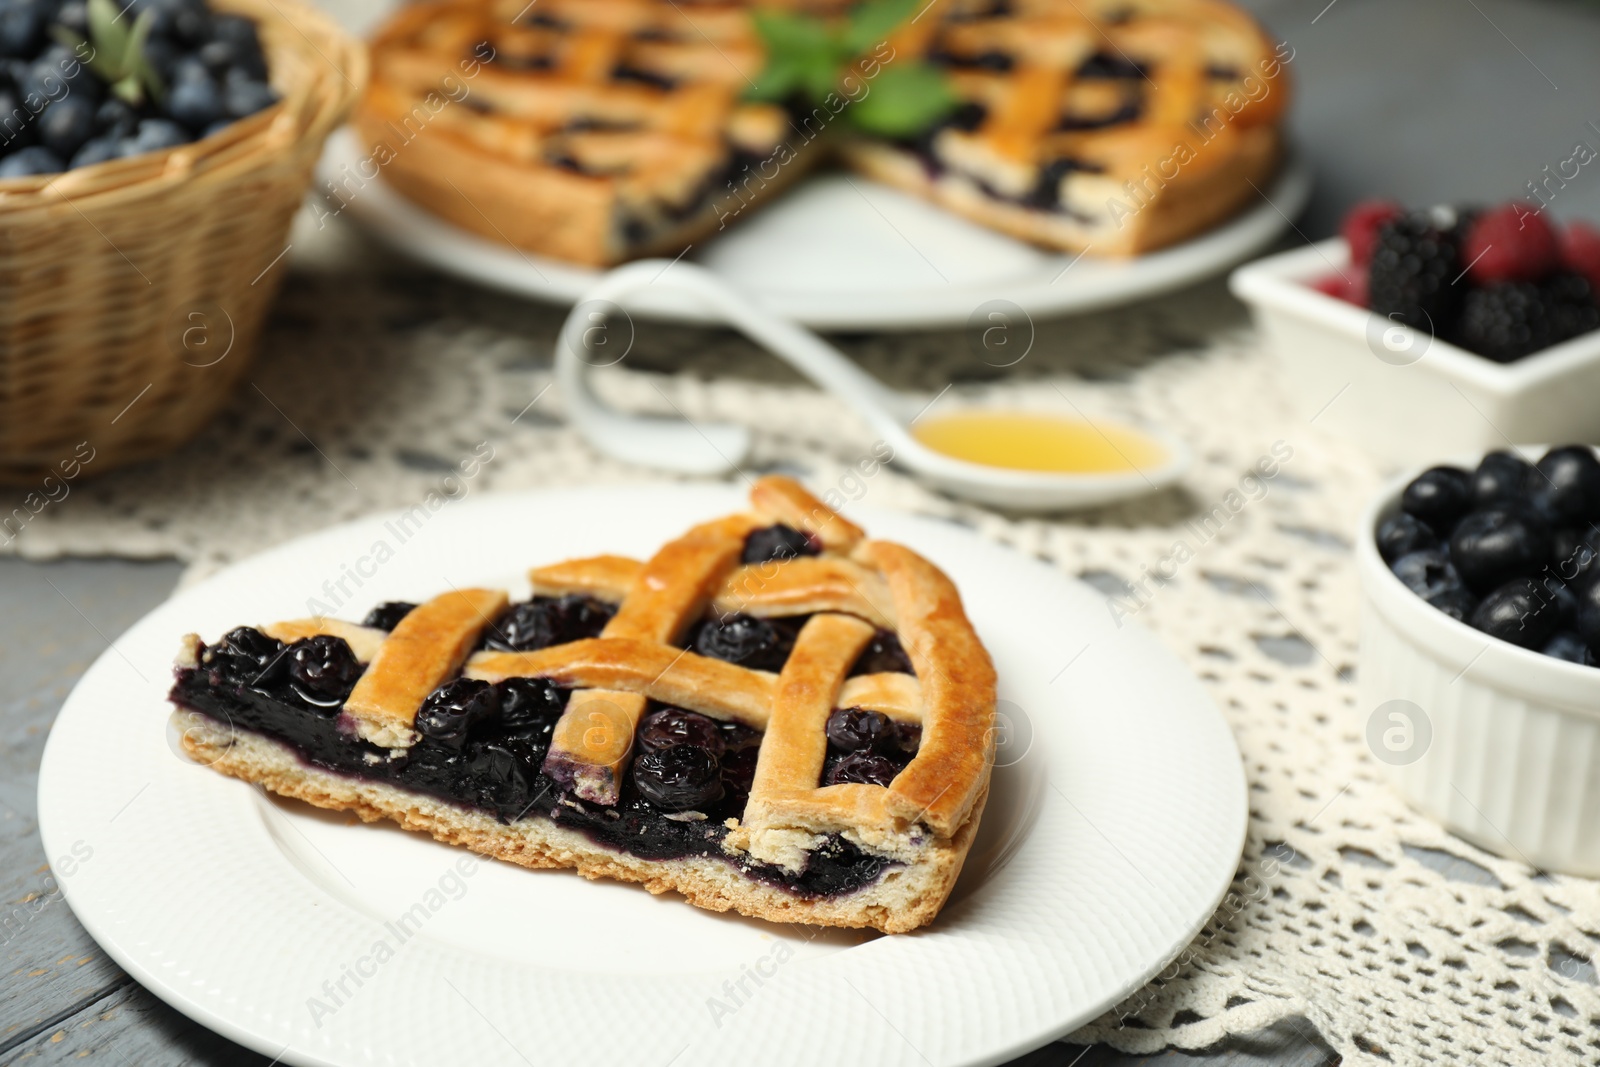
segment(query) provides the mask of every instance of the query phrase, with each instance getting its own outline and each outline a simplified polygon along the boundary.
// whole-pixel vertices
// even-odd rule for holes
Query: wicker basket
[[[0,483],[35,483],[92,448],[94,459],[82,472],[95,473],[167,452],[191,437],[217,412],[247,369],[268,307],[282,278],[290,223],[312,180],[312,172],[326,136],[344,120],[365,85],[368,60],[363,46],[302,0],[215,0],[215,8],[256,19],[280,103],[191,145],[48,176],[0,181]]]

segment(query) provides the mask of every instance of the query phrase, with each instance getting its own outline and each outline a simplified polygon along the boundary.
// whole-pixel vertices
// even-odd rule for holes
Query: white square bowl
[[[1346,242],[1336,238],[1246,264],[1234,272],[1229,283],[1234,294],[1251,306],[1267,342],[1281,363],[1286,386],[1302,416],[1354,439],[1378,458],[1407,466],[1452,453],[1477,452],[1537,441],[1600,442],[1600,331],[1589,333],[1510,364],[1500,364],[1310,288],[1312,281],[1349,268]]]

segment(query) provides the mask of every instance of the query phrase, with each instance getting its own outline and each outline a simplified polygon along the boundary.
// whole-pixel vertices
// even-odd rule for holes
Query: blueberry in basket
[[[46,175],[187,144],[214,133],[277,102],[255,23],[245,17],[213,10],[202,0],[0,0],[0,179]]]
[[[1580,221],[1559,229],[1546,218],[1539,203],[1512,202],[1486,210],[1443,207],[1410,212],[1390,201],[1376,200],[1360,203],[1348,213],[1341,228],[1351,255],[1349,269],[1313,283],[1316,289],[1497,362],[1510,363],[1600,328],[1600,228]]]
[[[1437,609],[1493,637],[1570,662],[1600,668],[1600,461],[1590,446],[1570,445],[1551,449],[1534,465],[1507,451],[1490,452],[1473,471],[1437,466],[1416,477],[1401,494],[1400,510],[1380,523],[1374,537],[1383,561],[1406,587]]]

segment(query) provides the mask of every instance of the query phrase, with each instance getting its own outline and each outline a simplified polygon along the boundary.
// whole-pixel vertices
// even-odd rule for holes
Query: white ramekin
[[[1310,288],[1312,281],[1349,269],[1346,243],[1336,238],[1246,264],[1231,275],[1231,290],[1250,306],[1283,371],[1285,383],[1302,416],[1354,439],[1378,458],[1406,464],[1421,463],[1442,454],[1486,451],[1511,442],[1600,440],[1600,332],[1587,334],[1510,364],[1497,363]]]
[[[1363,596],[1358,707],[1369,745],[1395,787],[1412,806],[1483,849],[1544,869],[1588,876],[1600,875],[1600,669],[1561,661],[1488,636],[1430,606],[1393,576],[1376,549],[1375,533],[1379,523],[1397,511],[1401,491],[1418,470],[1392,482],[1366,510],[1357,534],[1357,564]],[[1545,450],[1522,450],[1533,460]]]

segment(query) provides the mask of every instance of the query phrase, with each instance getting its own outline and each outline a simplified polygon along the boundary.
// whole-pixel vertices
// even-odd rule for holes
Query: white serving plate
[[[1399,510],[1400,492],[1426,467],[1420,466],[1391,481],[1365,510],[1356,534],[1356,556],[1363,601],[1358,706],[1369,745],[1393,785],[1411,805],[1477,846],[1542,869],[1592,877],[1600,876],[1600,675],[1600,669],[1562,661],[1491,637],[1439,611],[1408,589],[1381,559],[1374,537],[1378,524]],[[1547,449],[1540,445],[1517,450],[1532,463]],[[1470,470],[1479,457],[1462,455],[1456,462]]]
[[[1511,364],[1500,364],[1310,288],[1309,282],[1347,268],[1348,250],[1341,237],[1255,261],[1236,270],[1229,281],[1233,292],[1252,307],[1283,372],[1285,382],[1302,416],[1354,439],[1379,458],[1407,466],[1452,453],[1482,452],[1510,444],[1544,441],[1600,441],[1600,331],[1584,335]]]
[[[1109,307],[1172,290],[1216,273],[1271,245],[1308,201],[1311,184],[1309,168],[1293,159],[1262,200],[1229,222],[1183,244],[1133,259],[1074,258],[1045,251],[974,224],[914,197],[856,176],[833,171],[812,176],[718,235],[691,248],[688,255],[771,312],[817,329],[917,329],[964,326],[986,301],[1005,300],[1038,317]],[[519,251],[464,231],[432,215],[386,186],[380,176],[344,194],[344,211],[401,253],[449,273],[500,289],[563,305],[577,303],[605,272]],[[356,137],[346,128],[331,137],[318,168],[318,184],[353,189],[347,177],[363,158]],[[642,294],[625,305],[630,314],[683,321],[709,321],[715,316],[678,293]]]
[[[482,861],[459,873],[470,854],[385,825],[363,826],[222,777],[175,754],[164,696],[179,635],[191,629],[212,638],[237,624],[298,616],[347,572],[361,577],[340,613],[357,618],[382,599],[420,599],[452,585],[501,584],[524,596],[527,565],[605,550],[643,556],[696,521],[742,507],[741,493],[704,484],[493,495],[444,507],[402,543],[384,515],[319,532],[235,565],[167,602],[129,630],[92,666],[66,702],[45,749],[38,788],[41,834],[71,908],[111,957],[160,997],[203,1024],[284,1064],[581,1063],[971,1065],[999,1063],[1079,1027],[1143,984],[1186,945],[1212,913],[1235,873],[1246,827],[1246,786],[1231,732],[1194,677],[1141,627],[1114,624],[1097,593],[1041,564],[946,523],[865,509],[852,514],[875,534],[911,544],[952,574],[1000,670],[1003,732],[989,809],[952,901],[929,929],[893,937],[785,926],[707,912],[630,886]],[[428,913],[382,963],[374,947],[420,904]],[[374,567],[377,541],[395,554]]]

